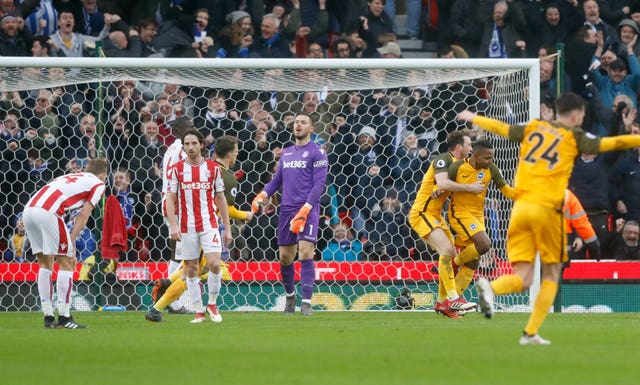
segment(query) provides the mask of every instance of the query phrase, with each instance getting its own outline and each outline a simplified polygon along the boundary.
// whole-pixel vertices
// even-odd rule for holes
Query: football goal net
[[[321,200],[321,219],[316,258],[315,310],[391,310],[403,307],[402,291],[410,290],[415,309],[432,310],[437,294],[437,256],[408,226],[406,215],[433,156],[446,150],[446,135],[465,126],[455,116],[465,108],[512,123],[524,122],[539,115],[539,63],[537,59],[396,59],[374,60],[346,59],[269,59],[21,58],[4,57],[0,65],[0,116],[3,126],[0,213],[1,228],[0,310],[38,310],[37,287],[37,264],[26,243],[22,243],[21,211],[30,196],[51,179],[64,173],[81,171],[89,158],[106,156],[111,166],[106,193],[118,196],[128,226],[128,251],[120,253],[117,263],[102,262],[100,249],[102,217],[96,212],[77,242],[78,266],[72,304],[75,310],[91,310],[103,305],[118,305],[130,310],[146,310],[152,303],[153,281],[167,277],[167,263],[171,255],[161,209],[162,158],[167,147],[174,141],[169,124],[178,117],[188,116],[205,137],[207,156],[212,155],[214,139],[224,134],[238,137],[240,151],[233,169],[240,184],[233,193],[237,209],[249,212],[251,200],[271,178],[282,148],[292,144],[291,122],[296,111],[306,111],[316,122],[312,139],[326,150],[330,163],[326,190]],[[233,243],[227,257],[228,272],[219,301],[221,310],[282,310],[285,296],[280,282],[276,232],[279,199],[277,195],[250,221],[232,220]],[[494,244],[491,251],[482,256],[477,274],[492,278],[510,270],[505,253],[505,240],[511,204],[491,185],[486,201],[487,230]],[[519,146],[502,138],[489,136],[496,149],[496,163],[509,183],[513,183]],[[529,305],[529,293],[499,297],[497,310],[520,311]],[[475,294],[470,289],[464,296],[473,301]],[[472,135],[486,135],[474,128]],[[64,219],[71,225],[73,213]]]

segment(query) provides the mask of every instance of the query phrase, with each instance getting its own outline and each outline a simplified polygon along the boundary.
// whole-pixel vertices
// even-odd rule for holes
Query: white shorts
[[[33,253],[37,254],[41,253],[46,256],[68,256],[70,257],[74,255],[74,245],[70,244],[70,238],[69,233],[62,218],[41,208],[33,207],[25,207],[23,218],[25,228],[31,247]]]
[[[217,253],[221,253],[222,249],[221,248],[222,243],[221,241],[220,232],[216,229],[211,229],[207,231],[195,233],[181,233],[182,240],[181,244],[182,251],[179,256],[176,252],[176,260],[191,260],[198,259],[200,255],[200,249],[202,248],[204,254]]]

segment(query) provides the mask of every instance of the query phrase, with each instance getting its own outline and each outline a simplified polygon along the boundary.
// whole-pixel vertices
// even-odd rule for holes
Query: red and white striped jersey
[[[183,149],[183,147],[180,139],[176,139],[168,148],[163,156],[162,177],[163,182],[162,187],[162,192],[165,193],[167,192],[169,187],[170,171],[171,167],[175,165],[179,161],[187,158],[187,156]]]
[[[183,149],[181,139],[176,139],[168,148],[165,153],[163,157],[162,178],[162,210],[163,216],[166,216],[166,192],[168,191],[171,168],[179,161],[187,158],[187,156]]]
[[[36,194],[32,196],[26,206],[29,207],[40,207],[61,217],[66,211],[77,209],[83,206],[85,202],[89,202],[95,207],[105,193],[105,186],[103,182],[93,174],[84,172],[64,175],[57,178],[50,182],[39,190]]]
[[[225,189],[221,169],[212,159],[204,159],[199,165],[192,165],[185,160],[181,160],[172,167],[170,174],[169,191],[177,194],[178,208],[178,222],[182,233],[201,232],[218,228],[215,212],[216,208],[214,201],[215,192],[224,192]]]

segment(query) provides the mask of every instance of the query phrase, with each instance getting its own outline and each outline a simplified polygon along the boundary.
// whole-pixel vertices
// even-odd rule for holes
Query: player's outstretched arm
[[[509,199],[514,199],[515,196],[515,192],[514,188],[508,185],[504,185],[504,186],[499,189],[499,190],[502,194],[504,196]]]
[[[617,135],[619,136],[608,137],[604,137],[600,138],[600,143],[598,149],[599,152],[605,152],[612,151],[629,149],[634,148],[640,146],[640,135]]]
[[[501,121],[490,118],[483,116],[477,114],[468,110],[464,110],[458,114],[457,119],[464,121],[471,122],[490,132],[500,135],[500,136],[509,137],[509,130],[510,126],[508,124]]]

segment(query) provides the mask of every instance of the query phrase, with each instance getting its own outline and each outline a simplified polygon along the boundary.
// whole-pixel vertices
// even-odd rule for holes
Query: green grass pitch
[[[640,349],[640,315],[625,313],[603,314],[550,314],[540,333],[554,343],[550,346],[518,346],[517,341],[528,315],[499,313],[490,321],[476,313],[457,320],[444,318],[428,312],[317,312],[311,317],[286,317],[274,312],[224,312],[224,323],[188,324],[193,315],[164,315],[167,322],[155,324],[145,321],[142,312],[104,313],[75,313],[76,321],[90,325],[88,330],[44,329],[40,313],[0,313],[0,376],[2,384],[92,385],[103,384],[167,385],[198,384],[315,384],[330,385],[353,384],[445,384],[520,384],[604,385],[640,383],[638,356]]]

